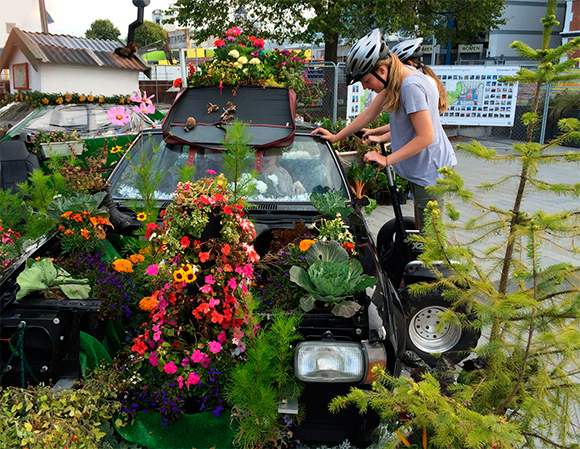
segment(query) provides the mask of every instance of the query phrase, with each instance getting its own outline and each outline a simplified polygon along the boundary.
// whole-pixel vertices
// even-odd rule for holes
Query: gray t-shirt
[[[398,163],[393,165],[395,172],[402,177],[420,186],[435,185],[435,180],[442,176],[436,171],[444,166],[453,167],[457,162],[452,146],[441,125],[438,108],[439,94],[436,88],[426,75],[416,72],[403,80],[401,87],[401,105],[397,110],[389,114],[391,127],[391,144],[393,152],[397,151],[414,138],[416,134],[409,114],[427,109],[430,115],[434,133],[434,139],[432,143],[417,154]]]

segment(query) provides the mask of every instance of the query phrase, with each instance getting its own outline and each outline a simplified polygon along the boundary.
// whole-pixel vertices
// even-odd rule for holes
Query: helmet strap
[[[374,70],[370,72],[370,73],[383,83],[385,90],[388,86],[390,74],[390,69],[388,69],[387,76],[386,80],[382,79]]]

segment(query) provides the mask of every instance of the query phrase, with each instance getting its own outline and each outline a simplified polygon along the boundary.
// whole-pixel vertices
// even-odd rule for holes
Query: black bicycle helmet
[[[423,42],[423,38],[412,39],[403,41],[399,43],[392,48],[392,52],[404,63],[410,58],[417,59],[423,56],[424,52],[422,44]]]
[[[361,80],[364,76],[372,71],[379,60],[389,59],[390,51],[388,45],[382,36],[380,31],[377,27],[362,38],[350,49],[346,62],[347,83],[350,85]]]

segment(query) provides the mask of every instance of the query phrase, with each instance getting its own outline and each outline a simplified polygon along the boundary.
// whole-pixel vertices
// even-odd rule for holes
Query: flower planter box
[[[351,151],[347,152],[337,152],[340,160],[343,167],[346,171],[351,167],[353,162],[356,162],[361,168],[364,163],[362,158],[357,151]]]
[[[83,142],[79,141],[70,141],[66,142],[59,142],[41,143],[41,153],[44,158],[48,158],[52,156],[64,156],[71,155],[71,151],[76,155],[81,155],[84,151],[84,147]]]

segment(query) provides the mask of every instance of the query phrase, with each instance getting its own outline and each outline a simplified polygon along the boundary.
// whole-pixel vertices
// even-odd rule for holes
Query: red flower
[[[253,42],[254,47],[259,48],[263,48],[265,47],[265,43],[264,39],[255,39]]]
[[[354,250],[354,246],[353,244],[349,242],[344,242],[342,246],[347,250],[349,251],[353,251]]]
[[[257,38],[254,36],[250,36],[249,39],[250,42],[252,42]]]
[[[200,252],[199,254],[200,262],[206,262],[209,258],[209,252]]]
[[[173,84],[175,88],[180,88],[182,83],[182,79],[181,78],[177,78],[174,82]]]
[[[217,202],[219,202],[223,200],[223,194],[219,194],[219,193],[214,195],[214,200]]]
[[[183,248],[185,248],[189,247],[190,243],[189,237],[185,236],[181,238],[180,243]]]
[[[230,245],[228,244],[226,244],[221,250],[222,253],[227,256],[230,252]]]
[[[158,225],[154,223],[148,223],[147,225],[147,229],[145,235],[145,236],[148,240],[152,234],[153,234],[154,230],[158,228]]]
[[[232,206],[228,205],[223,207],[223,212],[228,215],[232,214]]]
[[[225,42],[221,39],[219,39],[214,42],[214,46],[219,47],[225,46]]]
[[[139,353],[141,355],[142,355],[146,352],[147,348],[147,347],[143,341],[141,340],[136,340],[135,344],[131,347],[132,351]]]
[[[166,210],[164,209],[165,210],[161,210],[159,214],[160,218],[163,218],[165,215]]]

